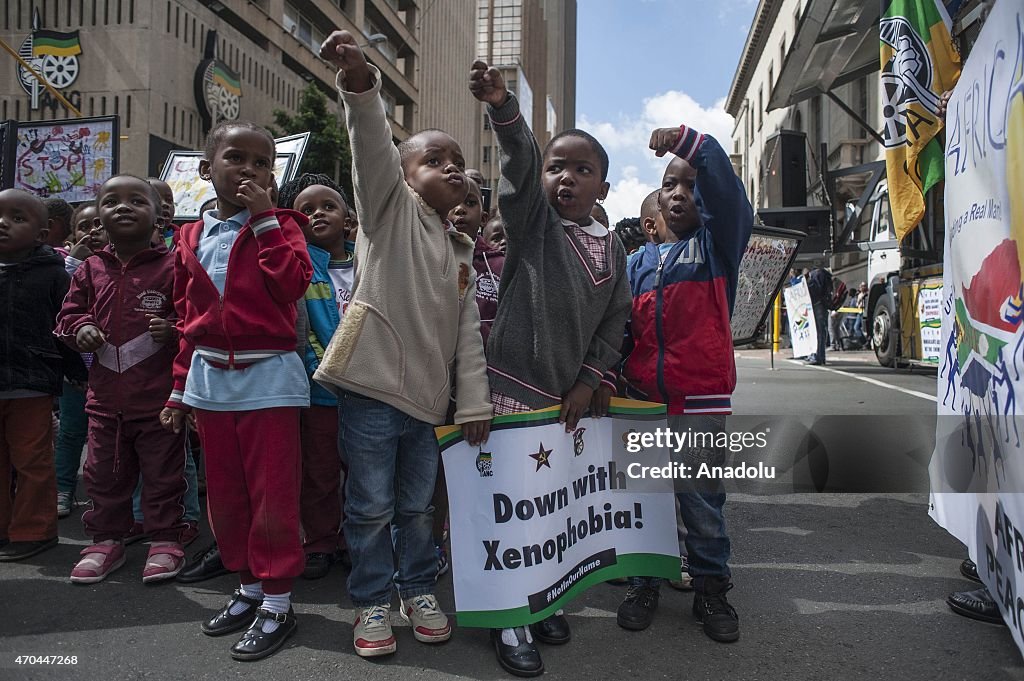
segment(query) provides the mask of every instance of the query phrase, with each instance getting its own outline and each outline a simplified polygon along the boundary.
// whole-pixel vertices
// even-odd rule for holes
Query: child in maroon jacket
[[[142,502],[145,514],[145,532],[153,538],[143,573],[143,583],[172,579],[185,564],[181,543],[186,435],[164,430],[157,419],[171,385],[171,366],[176,352],[174,327],[165,319],[173,314],[173,258],[164,246],[151,247],[152,228],[159,218],[160,198],[147,182],[131,175],[117,175],[102,185],[97,201],[98,215],[110,245],[84,261],[77,269],[59,316],[56,334],[70,346],[82,352],[93,352],[86,409],[89,418],[88,451],[84,474],[86,487],[94,507],[83,515],[86,532],[95,543],[82,551],[82,558],[70,573],[73,583],[99,583],[125,562],[124,538],[133,525],[132,495],[141,474],[144,481]]]

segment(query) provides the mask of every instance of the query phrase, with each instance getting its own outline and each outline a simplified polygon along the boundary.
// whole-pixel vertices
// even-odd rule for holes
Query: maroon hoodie
[[[476,297],[481,321],[480,326],[481,333],[485,348],[498,306],[498,290],[505,259],[505,251],[495,248],[478,235],[476,242],[473,263],[477,274],[476,285]]]
[[[177,349],[177,342],[162,345],[155,342],[149,332],[149,313],[165,319],[174,316],[173,294],[174,258],[164,245],[140,252],[123,265],[108,246],[85,260],[72,277],[70,289],[57,318],[56,336],[76,350],[76,334],[83,325],[92,324],[106,335],[106,343],[96,352],[89,374],[89,385],[86,413],[129,419],[156,418],[163,406],[172,384],[172,365]]]

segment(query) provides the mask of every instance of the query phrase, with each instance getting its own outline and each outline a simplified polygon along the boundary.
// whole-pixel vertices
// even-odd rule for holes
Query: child
[[[478,60],[471,67],[470,88],[476,98],[488,104],[488,114],[501,148],[501,182],[498,188],[498,206],[507,231],[508,244],[501,284],[501,298],[487,348],[488,368],[496,414],[561,406],[560,419],[571,432],[589,406],[595,415],[603,415],[615,385],[602,379],[617,364],[630,302],[625,273],[625,255],[621,242],[591,216],[597,201],[607,195],[608,156],[597,140],[581,130],[570,130],[553,137],[542,155],[519,110],[517,98],[508,92],[499,71]],[[571,636],[567,622],[560,612],[529,627],[491,631],[499,663],[506,671],[519,676],[535,676],[545,669],[532,637],[551,644],[567,643]]]
[[[310,407],[302,412],[301,423],[302,445],[302,484],[300,498],[301,519],[304,535],[305,568],[302,576],[307,579],[318,579],[327,575],[339,548],[342,502],[339,493],[341,482],[341,465],[338,447],[338,398],[312,379],[351,299],[355,276],[354,257],[346,242],[346,232],[350,224],[348,202],[343,191],[326,175],[305,174],[281,188],[278,205],[283,208],[293,208],[310,218],[303,231],[313,269],[313,277],[305,294],[303,305],[308,317],[309,330],[300,343],[306,371],[310,379]]]
[[[662,220],[647,224],[653,240],[630,265],[629,279],[634,298],[624,373],[628,382],[650,399],[668,403],[669,425],[675,431],[724,433],[725,415],[731,412],[731,395],[737,382],[729,321],[736,292],[739,264],[752,231],[753,211],[728,157],[715,139],[682,125],[653,131],[650,145],[660,157],[670,151],[676,156],[665,169],[657,203]],[[687,532],[685,542],[695,593],[693,612],[709,637],[719,642],[739,640],[738,614],[725,597],[731,586],[729,566],[730,542],[725,529],[723,510],[726,494],[716,491],[683,491],[676,495]],[[636,630],[648,627],[658,604],[659,579],[635,578],[616,616],[621,627]],[[687,459],[714,460],[725,456],[721,449],[696,449],[682,452]]]
[[[0,300],[4,301],[0,315],[0,561],[15,561],[35,555],[58,544],[52,413],[53,397],[60,394],[62,379],[61,356],[53,334],[55,318],[68,289],[69,279],[60,256],[44,243],[48,217],[46,207],[40,199],[22,190],[9,189],[0,192]],[[17,489],[12,489],[12,470],[17,476]]]
[[[45,243],[60,252],[71,232],[73,210],[67,202],[60,198],[52,197],[44,200],[48,215],[47,224],[47,232]]]
[[[349,136],[352,143],[355,199],[362,226],[356,242],[357,273],[355,294],[314,378],[340,387],[340,441],[349,473],[346,479],[345,534],[353,564],[349,579],[350,598],[357,609],[353,633],[354,648],[359,656],[385,655],[397,650],[389,613],[394,585],[398,584],[402,616],[411,622],[414,637],[425,644],[446,641],[451,635],[450,625],[433,594],[437,563],[431,536],[431,505],[439,454],[433,426],[443,424],[448,409],[453,372],[458,404],[454,419],[472,445],[487,439],[491,415],[472,269],[472,241],[452,227],[444,217],[465,199],[468,189],[461,149],[449,135],[437,130],[420,131],[395,148],[380,93],[381,78],[347,31],[334,31],[321,47],[321,57],[340,68],[337,82],[345,107]],[[391,567],[396,548],[398,570]],[[389,523],[394,527],[394,548]]]
[[[505,225],[499,216],[489,219],[477,240],[474,253],[474,265],[477,275],[477,294],[476,298],[481,321],[480,329],[485,348],[498,308],[498,293],[505,260],[506,242]]]
[[[125,563],[124,537],[132,526],[132,494],[141,474],[146,483],[143,495],[147,532],[152,539],[142,579],[146,583],[172,579],[184,565],[184,552],[180,542],[185,458],[185,435],[166,432],[156,419],[171,384],[170,368],[176,352],[176,339],[171,322],[174,275],[172,258],[165,247],[151,248],[152,229],[159,219],[159,197],[143,178],[118,174],[102,184],[96,203],[98,216],[110,245],[87,258],[75,271],[69,293],[57,319],[57,336],[81,352],[93,352],[86,409],[89,419],[89,444],[85,470],[85,487],[94,505],[83,516],[86,532],[95,543],[81,551],[82,557],[71,572],[70,582],[87,584],[101,581]]]
[[[175,210],[175,202],[172,189],[166,182],[154,177],[146,179],[150,185],[154,187],[161,199],[160,212],[161,219],[159,224],[158,237],[162,239],[168,248],[171,249],[176,228],[173,221]]]
[[[55,453],[57,481],[57,508],[58,518],[69,517],[75,502],[75,494],[83,450],[87,443],[88,421],[85,410],[86,398],[86,384],[65,380],[59,402],[60,418]],[[65,270],[72,276],[85,259],[102,249],[107,243],[106,232],[99,223],[95,202],[82,203],[73,213],[71,221],[72,231],[70,238],[65,243],[68,253],[64,260]],[[92,353],[82,353],[86,368],[92,365]]]
[[[480,186],[475,181],[467,177],[468,192],[465,199],[448,213],[448,221],[459,231],[475,241],[479,235],[481,225],[487,222],[488,216],[484,208]]]
[[[299,410],[309,404],[309,385],[296,348],[296,303],[308,286],[312,270],[301,230],[307,219],[298,212],[274,208],[270,196],[275,146],[270,132],[248,121],[227,121],[211,130],[199,168],[200,176],[214,184],[218,209],[181,228],[175,253],[175,299],[181,343],[174,367],[174,388],[160,419],[166,427],[181,432],[187,411],[192,408],[203,447],[209,516],[225,567],[239,573],[241,585],[229,603],[202,627],[204,633],[214,637],[248,629],[230,651],[235,660],[256,660],[275,653],[298,628],[289,602],[293,580],[304,569],[299,520],[300,457]]]

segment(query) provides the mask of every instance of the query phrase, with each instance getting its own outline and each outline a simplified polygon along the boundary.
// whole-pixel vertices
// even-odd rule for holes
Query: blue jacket
[[[662,263],[657,245],[649,243],[630,263],[628,275],[633,300],[631,318],[623,354],[628,354],[623,373],[632,388],[646,399],[667,403],[669,414],[730,413],[736,377],[730,322],[737,286],[739,266],[753,227],[753,211],[729,158],[715,139],[685,128],[675,153],[689,162],[697,171],[695,202],[701,208],[702,224],[690,237],[673,245]]]
[[[303,358],[307,374],[310,379],[310,396],[312,405],[327,406],[338,406],[338,397],[311,379],[324,355],[325,350],[339,325],[341,320],[333,283],[329,274],[330,253],[312,244],[308,244],[308,251],[313,267],[313,275],[304,297],[309,324],[309,330]]]

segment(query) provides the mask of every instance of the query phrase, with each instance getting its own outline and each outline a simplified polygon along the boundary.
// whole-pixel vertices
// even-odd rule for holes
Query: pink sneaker
[[[181,571],[185,564],[185,555],[182,545],[176,542],[151,542],[146,564],[143,573],[143,583],[149,583],[172,579]]]
[[[180,537],[180,542],[183,547],[187,547],[198,538],[200,532],[198,525],[195,521],[187,521],[186,527],[182,531]]]
[[[106,540],[81,550],[82,559],[76,564],[71,573],[70,579],[71,583],[90,584],[102,581],[112,572],[124,565],[125,561],[124,544],[113,540]]]

